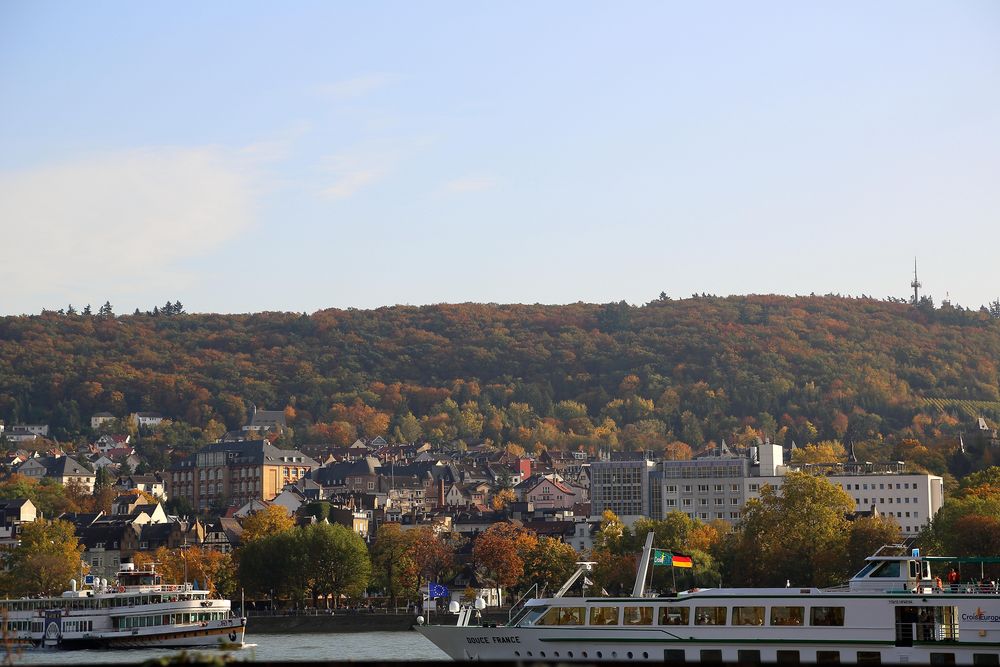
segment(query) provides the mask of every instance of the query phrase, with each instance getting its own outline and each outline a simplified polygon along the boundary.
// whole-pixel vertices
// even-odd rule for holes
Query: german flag
[[[693,568],[693,563],[691,557],[674,553],[672,556],[672,566],[682,568]]]

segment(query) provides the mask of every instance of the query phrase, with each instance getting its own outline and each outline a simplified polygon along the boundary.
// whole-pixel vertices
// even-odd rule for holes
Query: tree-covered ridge
[[[83,430],[93,412],[109,411],[119,416],[150,409],[199,429],[235,428],[245,422],[247,401],[269,409],[285,408],[297,442],[339,442],[354,436],[394,435],[406,438],[490,440],[533,446],[663,446],[678,441],[697,447],[705,440],[738,439],[753,433],[800,444],[828,439],[861,442],[888,436],[928,438],[961,432],[966,414],[941,400],[974,401],[988,420],[1000,420],[995,403],[1000,400],[1000,323],[991,312],[838,297],[745,296],[663,299],[638,307],[622,304],[520,305],[468,304],[319,311],[313,314],[273,313],[238,315],[139,314],[114,317],[109,307],[97,315],[47,313],[0,319],[0,418],[9,423],[48,422],[62,438]]]

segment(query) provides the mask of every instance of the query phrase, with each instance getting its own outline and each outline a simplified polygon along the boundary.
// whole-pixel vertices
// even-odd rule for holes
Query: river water
[[[385,661],[400,660],[413,661],[450,660],[448,656],[415,631],[397,631],[393,632],[282,634],[247,634],[247,646],[237,651],[228,651],[236,660],[257,661]],[[179,654],[179,649],[149,649],[58,651],[53,650],[25,649],[13,659],[16,665],[53,665],[137,663]],[[210,655],[223,653],[217,650],[206,651]]]

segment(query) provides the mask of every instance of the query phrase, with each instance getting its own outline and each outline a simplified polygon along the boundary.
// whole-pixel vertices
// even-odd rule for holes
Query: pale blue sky
[[[181,299],[189,311],[237,312],[475,301],[561,303],[653,300],[658,294],[832,293],[906,296],[915,255],[926,292],[974,308],[1000,296],[1000,7],[997,2],[431,2],[50,2],[6,0],[0,4],[0,223],[5,249],[0,267],[0,314],[111,302],[119,313]]]

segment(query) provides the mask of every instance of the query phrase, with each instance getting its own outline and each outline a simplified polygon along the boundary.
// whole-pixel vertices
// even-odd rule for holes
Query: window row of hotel
[[[734,456],[701,458],[685,461],[614,460],[594,462],[591,467],[591,491],[592,513],[599,516],[606,508],[623,517],[645,516],[662,520],[669,512],[680,511],[700,520],[722,519],[731,522],[738,521],[748,500],[758,498],[766,485],[780,490],[787,472],[793,468],[782,464],[782,448],[777,445],[759,446],[759,459]],[[943,505],[943,480],[939,476],[905,472],[905,464],[848,464],[801,466],[804,471],[820,475],[845,490],[854,501],[856,511],[866,512],[875,507],[879,513],[895,516],[905,535],[916,535]],[[697,479],[693,484],[678,480]]]

